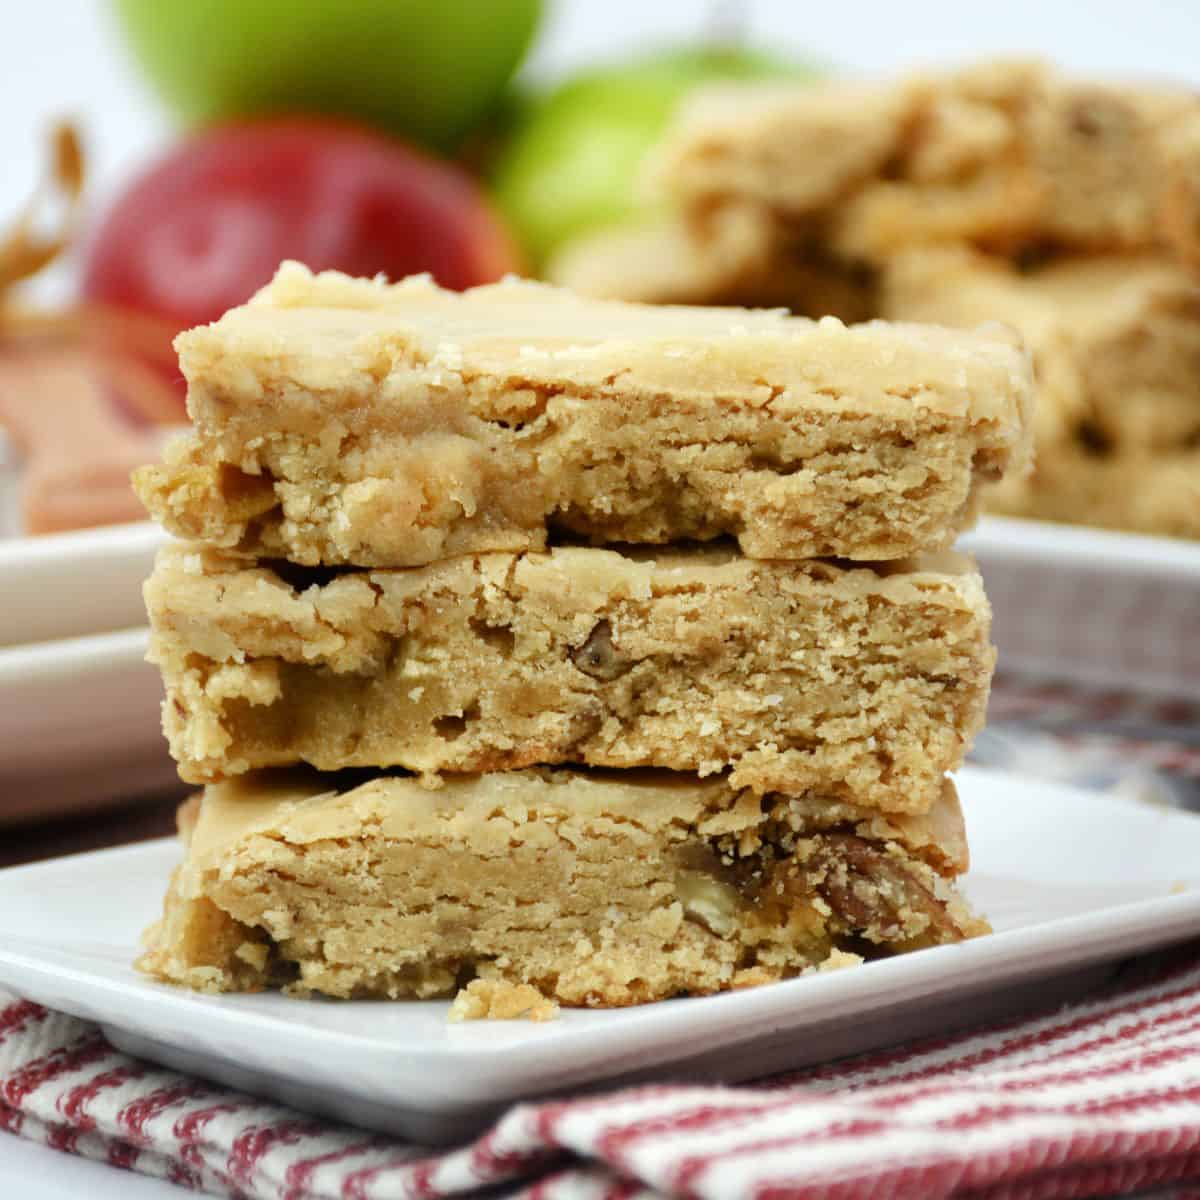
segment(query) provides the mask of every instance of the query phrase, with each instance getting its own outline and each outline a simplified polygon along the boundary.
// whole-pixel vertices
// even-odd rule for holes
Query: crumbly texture
[[[814,323],[777,313],[642,306],[587,300],[541,285],[513,280],[459,294],[440,290],[422,276],[394,286],[286,265],[254,301],[177,339],[195,430],[169,450],[165,463],[138,471],[134,484],[152,514],[177,534],[251,556],[286,558],[302,564],[412,566],[475,551],[543,549],[550,529],[597,542],[663,543],[733,534],[748,556],[791,559],[827,555],[863,560],[892,559],[946,544],[974,515],[977,484],[1027,465],[1031,375],[1025,350],[1001,327],[970,333],[876,323],[848,328],[832,318]]]
[[[320,776],[251,777],[208,787],[182,864],[172,880],[161,920],[148,931],[139,967],[162,979],[210,992],[281,987],[345,998],[450,996],[472,980],[535,988],[540,995],[564,1005],[617,1006],[769,982],[824,964],[841,965],[848,954],[880,955],[959,940],[988,930],[954,891],[953,878],[967,866],[961,816],[951,784],[926,816],[893,817],[809,796],[762,798],[718,780],[661,774],[523,771],[455,779],[433,792],[409,778],[380,777],[339,790]],[[498,993],[489,988],[460,1000],[462,1015],[485,1015]]]
[[[963,248],[914,250],[895,258],[883,274],[880,311],[892,318],[970,325],[985,313],[1019,328],[1033,352],[1040,387],[1035,429],[1038,452],[1034,472],[1005,482],[988,497],[989,507],[1014,514],[1088,523],[1142,532],[1200,538],[1200,291],[1185,271],[1159,256],[1102,256],[1058,260],[1022,269]]]
[[[869,266],[881,266],[895,252],[922,244],[961,242],[1010,257],[1048,250],[1080,252],[1143,251],[1163,247],[1184,260],[1194,255],[1198,226],[1194,184],[1200,170],[1200,99],[1185,89],[1127,87],[1070,79],[1039,63],[1003,60],[941,75],[919,74],[896,83],[862,84],[725,86],[697,96],[681,113],[660,150],[654,173],[678,206],[703,261],[726,264],[724,270],[744,295],[747,275],[764,277],[786,247],[817,245],[823,254]]]
[[[337,574],[323,582],[186,545],[165,546],[145,591],[152,628],[151,659],[162,668],[167,690],[163,723],[184,778],[199,782],[262,767],[304,762],[321,769],[397,766],[420,772],[485,771],[561,763],[716,772],[731,768],[734,786],[793,793],[812,790],[890,809],[921,810],[939,794],[943,772],[956,768],[984,718],[994,653],[988,639],[990,611],[971,560],[949,552],[875,569],[818,562],[760,562],[717,546],[623,553],[585,546],[542,553],[465,556],[426,567]]]
[[[452,1022],[479,1020],[503,1020],[526,1019],[538,1022],[556,1019],[559,1014],[559,1005],[528,984],[516,984],[502,980],[477,978],[472,980],[457,993],[446,1018]]]

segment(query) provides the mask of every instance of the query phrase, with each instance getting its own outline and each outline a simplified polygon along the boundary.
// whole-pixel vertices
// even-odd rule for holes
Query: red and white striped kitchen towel
[[[1111,1196],[1200,1178],[1200,945],[1199,941],[1156,960],[1154,967],[1082,1005],[960,1036],[925,1042],[741,1088],[653,1085],[599,1097],[516,1107],[472,1146],[441,1153],[339,1127],[129,1058],[113,1049],[94,1026],[6,996],[0,1012],[0,1126],[54,1146],[221,1195],[302,1198],[442,1197],[504,1187],[551,1200],[655,1196],[742,1198],[967,1197],[1042,1198]]]
[[[513,1109],[473,1145],[442,1153],[341,1127],[129,1058],[113,1049],[95,1026],[0,993],[0,1129],[219,1195],[352,1200],[455,1197],[483,1190],[573,1200],[667,1196],[768,1200],[961,1197],[1032,1200],[1123,1195],[1155,1188],[1154,1197],[1200,1200],[1200,945],[1198,941],[1128,968],[1109,990],[1073,1007],[736,1088],[663,1085]],[[977,749],[985,760],[1165,803],[1198,803],[1200,707],[1001,677],[993,694],[992,725]]]

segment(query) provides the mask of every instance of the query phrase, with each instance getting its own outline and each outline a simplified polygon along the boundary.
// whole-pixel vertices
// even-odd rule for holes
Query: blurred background
[[[640,55],[656,44],[668,47],[695,43],[714,31],[842,72],[894,74],[914,65],[959,62],[990,55],[1015,53],[1043,56],[1078,72],[1171,79],[1200,85],[1200,12],[1180,0],[1144,0],[1136,6],[1116,0],[1095,0],[1085,14],[1072,4],[1019,0],[1001,5],[968,5],[948,0],[913,0],[903,5],[854,0],[828,5],[772,0],[715,3],[704,0],[660,0],[655,5],[629,0],[548,0],[521,75],[540,83],[565,79],[604,60]],[[0,145],[6,166],[0,174],[0,215],[16,214],[43,170],[46,131],[53,120],[65,116],[78,117],[85,131],[91,164],[92,200],[100,207],[179,132],[179,124],[148,80],[121,30],[119,18],[106,0],[45,0],[6,12],[3,104],[0,108]],[[226,0],[225,9],[234,13],[237,0]],[[319,0],[307,0],[296,8],[316,6]]]
[[[127,478],[186,417],[170,336],[245,300],[284,256],[362,274],[426,271],[457,288],[518,271],[629,299],[788,304],[811,315],[846,308],[831,292],[792,296],[781,256],[754,287],[700,281],[668,201],[647,184],[648,169],[694,90],[717,82],[808,89],[903,77],[921,67],[941,74],[999,56],[1044,59],[1050,92],[1093,102],[1090,81],[1139,83],[1159,110],[1200,129],[1200,5],[1167,1],[969,5],[942,0],[837,3],[540,0],[44,0],[6,12],[0,124],[0,680],[0,826],[90,810],[171,788],[173,777],[157,728],[158,676],[142,662],[146,634],[138,589],[161,535],[145,523]],[[955,270],[905,276],[917,296],[889,309],[875,296],[851,312],[952,322],[999,317],[1024,328],[1048,385],[1038,435],[1042,463],[1029,486],[989,502],[994,513],[972,537],[995,607],[1002,670],[979,758],[1193,804],[1200,756],[1200,222],[1180,244],[1111,248],[972,245]],[[1157,122],[1121,99],[1076,123],[1099,175],[1121,172],[1122,120]],[[167,807],[73,842],[55,825],[10,841],[9,859],[160,829]],[[1180,182],[1200,199],[1200,152]],[[1087,375],[1103,353],[1103,380]]]

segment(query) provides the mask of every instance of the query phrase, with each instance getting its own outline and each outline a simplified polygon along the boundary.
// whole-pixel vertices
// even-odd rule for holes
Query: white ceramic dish
[[[0,826],[55,817],[124,801],[179,786],[160,731],[161,684],[155,670],[144,662],[147,636],[141,586],[151,569],[156,549],[167,539],[159,528],[147,522],[57,535],[0,540]]]
[[[993,638],[999,649],[1001,667],[1046,677],[1083,680],[1105,688],[1132,689],[1200,700],[1200,544],[1047,523],[989,517],[959,543],[977,556],[994,612]]]
[[[967,892],[997,927],[991,937],[745,992],[607,1012],[567,1011],[556,1022],[449,1025],[444,1002],[384,1004],[300,1001],[276,995],[202,997],[143,979],[131,968],[138,932],[156,913],[178,848],[167,840],[0,872],[0,983],[43,1003],[100,1022],[116,1044],[132,1052],[355,1123],[435,1141],[463,1136],[512,1100],[652,1078],[738,1080],[937,1031],[1063,995],[1065,974],[1192,935],[1200,924],[1200,818],[995,772],[964,770],[960,782],[975,858]]]
[[[156,525],[148,522],[38,537],[22,537],[0,540],[0,647],[109,632],[144,624],[146,618],[140,587],[152,568],[154,553],[167,537]]]
[[[144,628],[0,648],[0,826],[24,820],[53,817],[178,786],[177,776],[167,752],[160,725],[161,682],[156,669],[144,661],[148,632]]]

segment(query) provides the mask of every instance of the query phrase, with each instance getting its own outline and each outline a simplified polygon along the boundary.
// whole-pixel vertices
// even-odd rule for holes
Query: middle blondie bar
[[[734,787],[796,794],[816,788],[832,798],[894,811],[926,811],[982,723],[993,661],[987,601],[971,562],[949,552],[871,569],[831,563],[753,561],[722,545],[649,551],[564,547],[545,552],[468,555],[421,568],[329,574],[278,564],[251,565],[218,551],[178,545],[165,548],[145,592],[153,631],[151,654],[166,679],[165,728],[184,777],[197,782],[302,760],[322,770],[396,766],[420,772],[484,772],[547,764],[669,768],[706,774],[728,770]]]

